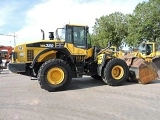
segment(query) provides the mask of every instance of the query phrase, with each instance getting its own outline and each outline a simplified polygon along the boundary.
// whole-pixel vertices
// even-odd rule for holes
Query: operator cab
[[[145,43],[144,42],[140,44],[139,49],[138,47],[139,52],[143,53],[141,54],[150,55],[152,52],[153,48],[153,44]]]
[[[91,41],[89,36],[88,27],[86,26],[72,25],[68,24],[63,28],[58,28],[56,31],[56,38],[63,40],[65,40],[65,43],[72,44],[76,47],[84,49],[87,49],[91,47]]]

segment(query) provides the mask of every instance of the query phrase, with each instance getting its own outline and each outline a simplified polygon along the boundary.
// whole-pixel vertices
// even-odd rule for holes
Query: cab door
[[[66,29],[66,38],[65,36],[66,40],[65,39],[66,43],[66,46],[69,51],[71,54],[72,55],[79,55],[86,56],[87,54],[87,42],[86,31],[86,27],[84,26],[67,26]]]

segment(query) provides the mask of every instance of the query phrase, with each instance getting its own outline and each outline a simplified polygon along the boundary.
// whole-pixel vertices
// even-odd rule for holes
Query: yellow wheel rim
[[[124,70],[121,66],[117,65],[118,66],[114,66],[111,72],[113,78],[117,80],[121,79],[122,78],[124,74]]]
[[[60,84],[64,79],[64,73],[62,69],[58,68],[53,68],[49,70],[47,74],[47,78],[49,82],[50,83],[54,85]]]

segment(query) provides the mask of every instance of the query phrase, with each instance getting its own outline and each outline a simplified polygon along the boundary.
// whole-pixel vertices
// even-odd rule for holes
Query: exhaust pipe
[[[45,40],[45,34],[43,30],[41,28],[42,36],[42,40]]]

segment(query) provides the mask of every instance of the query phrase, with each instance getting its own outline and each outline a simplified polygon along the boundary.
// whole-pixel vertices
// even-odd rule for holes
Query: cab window
[[[73,37],[74,45],[78,47],[85,48],[86,48],[85,35],[85,31],[84,27],[73,27]]]

